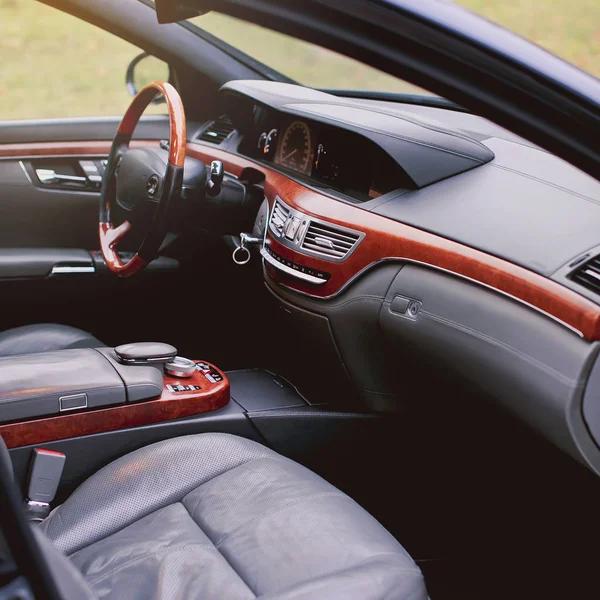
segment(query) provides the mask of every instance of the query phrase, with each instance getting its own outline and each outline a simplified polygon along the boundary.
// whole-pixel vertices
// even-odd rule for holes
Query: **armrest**
[[[119,365],[114,356],[114,350],[107,348],[97,349],[77,349],[4,357],[0,358],[0,422],[21,421],[37,417],[56,415],[76,410],[90,409],[141,401],[159,397],[163,389],[163,376],[161,371],[155,367]]]
[[[81,249],[55,248],[0,248],[0,279],[31,278],[39,278],[46,277],[57,271],[64,272],[65,268],[88,269],[84,272],[94,273],[95,267],[91,256],[88,251]]]

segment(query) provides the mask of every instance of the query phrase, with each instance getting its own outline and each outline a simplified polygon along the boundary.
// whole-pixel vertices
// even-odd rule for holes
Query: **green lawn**
[[[140,52],[137,48],[93,26],[32,0],[0,0],[0,119],[122,114],[130,100],[124,86],[125,69],[130,60]],[[300,82],[317,87],[362,88],[410,92],[411,86],[345,58],[298,41],[214,14],[210,14],[195,20],[197,24]],[[600,0],[458,0],[460,4],[484,15],[600,77]],[[154,106],[153,112],[165,110]]]

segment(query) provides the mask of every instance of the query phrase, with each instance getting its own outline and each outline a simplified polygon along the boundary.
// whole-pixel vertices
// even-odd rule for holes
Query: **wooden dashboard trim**
[[[332,277],[326,284],[318,286],[303,283],[267,265],[266,270],[274,280],[294,290],[319,298],[325,298],[334,295],[351,279],[374,263],[388,259],[406,260],[430,265],[484,285],[516,299],[562,322],[589,340],[600,340],[600,306],[555,281],[504,260],[445,238],[332,199],[306,187],[262,165],[240,156],[198,144],[188,144],[188,155],[207,161],[216,159],[224,162],[225,170],[239,177],[246,167],[253,167],[264,173],[266,178],[265,192],[271,208],[277,195],[289,206],[308,215],[364,232],[366,236],[358,247],[344,262],[336,263],[296,252],[284,246],[267,233],[267,244],[281,256],[298,264],[331,273]]]
[[[112,143],[112,140],[98,141],[75,141],[53,142],[42,142],[22,143],[0,144],[0,159],[22,159],[40,157],[75,156],[88,156],[103,157],[109,155]],[[159,140],[132,140],[129,147],[159,147]]]
[[[326,284],[318,287],[304,284],[269,267],[266,268],[274,280],[299,292],[322,298],[334,295],[350,280],[372,264],[388,259],[406,260],[426,264],[463,277],[512,297],[550,316],[577,331],[587,340],[600,340],[600,306],[557,282],[502,259],[442,237],[335,200],[308,188],[271,169],[250,159],[206,145],[192,142],[187,144],[187,155],[204,161],[221,160],[227,172],[239,177],[245,168],[251,167],[265,174],[265,193],[271,208],[277,195],[288,205],[308,215],[365,232],[366,236],[359,246],[348,259],[340,263],[334,263],[296,252],[285,247],[268,235],[267,243],[282,256],[299,264],[332,273],[332,277]],[[89,154],[108,154],[110,142],[68,142],[58,143],[0,145],[0,158],[84,153]],[[153,142],[137,142],[143,146]]]
[[[163,391],[161,398],[82,412],[64,414],[22,422],[0,425],[0,435],[4,440],[8,448],[18,447],[141,426],[205,413],[225,406],[230,401],[230,385],[225,373],[210,365],[216,371],[221,374],[223,381],[215,383],[210,382],[203,373],[197,372],[190,378],[180,379],[165,375]],[[202,390],[186,392],[170,392],[167,387],[169,385],[200,385]]]

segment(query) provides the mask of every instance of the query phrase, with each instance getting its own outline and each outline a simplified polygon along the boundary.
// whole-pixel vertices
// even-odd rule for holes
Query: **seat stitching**
[[[256,516],[241,524],[233,530],[223,535],[218,542],[213,542],[218,549],[229,537],[248,525],[254,522],[277,513],[291,507],[296,506],[307,501],[323,497],[341,497],[349,499],[347,495],[341,492],[321,492],[306,496],[300,499],[286,503]]]
[[[149,552],[120,564],[109,571],[93,578],[86,579],[91,586],[92,585],[99,582],[129,566],[138,562],[151,556],[156,555],[157,549],[152,552]],[[211,549],[215,547],[213,545],[199,544],[192,544],[188,543],[175,546],[178,549],[183,549],[194,547],[196,547]],[[164,548],[166,544],[162,544],[160,548]]]
[[[394,552],[379,552],[381,553],[373,554],[359,562],[315,578],[302,580],[294,584],[292,587],[276,592],[276,596],[282,593],[288,593],[310,582],[314,582],[316,580],[323,580],[340,575],[348,571],[352,571],[365,565],[383,556],[399,556],[399,554]],[[394,567],[394,571],[400,573],[404,573],[417,576],[423,578],[423,575],[421,571],[418,567],[414,568]],[[265,597],[274,597],[270,593]],[[407,600],[414,596],[412,594]]]
[[[185,508],[185,504],[183,502],[185,498],[197,490],[201,487],[223,475],[227,474],[256,460],[262,460],[266,458],[277,462],[284,463],[288,463],[290,460],[283,457],[265,455],[261,457],[252,458],[232,468],[222,472],[207,480],[197,486],[192,490],[186,494],[180,501]],[[196,511],[201,500],[201,497],[199,497],[195,505],[193,510],[191,512],[186,508],[195,522],[191,513]]]
[[[257,593],[250,585],[242,576],[228,559],[223,552],[221,552],[219,548],[214,544],[214,548],[229,566],[233,572],[237,575],[247,588],[248,588],[255,598],[257,597]],[[212,540],[208,534],[204,532],[207,537]],[[189,516],[194,520],[193,517]],[[203,528],[198,525],[201,529]]]
[[[153,552],[149,552],[120,564],[109,571],[93,578],[86,578],[87,582],[92,586],[106,579],[106,578],[119,572],[125,568],[134,564],[150,556],[156,555],[156,548]],[[210,550],[214,550],[222,557],[232,570],[255,597],[257,596],[254,591],[220,551],[213,543],[211,545],[198,543],[193,544],[187,543],[176,546],[178,550],[195,547],[196,548],[204,548]],[[182,503],[180,503],[192,521],[207,537],[210,541],[210,538],[193,518]],[[161,547],[164,548],[166,544],[162,544]]]

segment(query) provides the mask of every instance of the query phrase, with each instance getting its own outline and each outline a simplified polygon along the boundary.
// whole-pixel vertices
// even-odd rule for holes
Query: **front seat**
[[[111,463],[89,478],[39,526],[57,548],[69,557],[98,598],[138,600],[175,598],[182,599],[318,598],[397,599],[426,600],[427,594],[420,570],[398,541],[358,504],[311,471],[257,443],[229,434],[208,433],[171,439],[139,449]]]
[[[0,357],[75,348],[97,348],[105,345],[92,335],[80,329],[61,324],[34,324],[10,329],[0,333]]]

